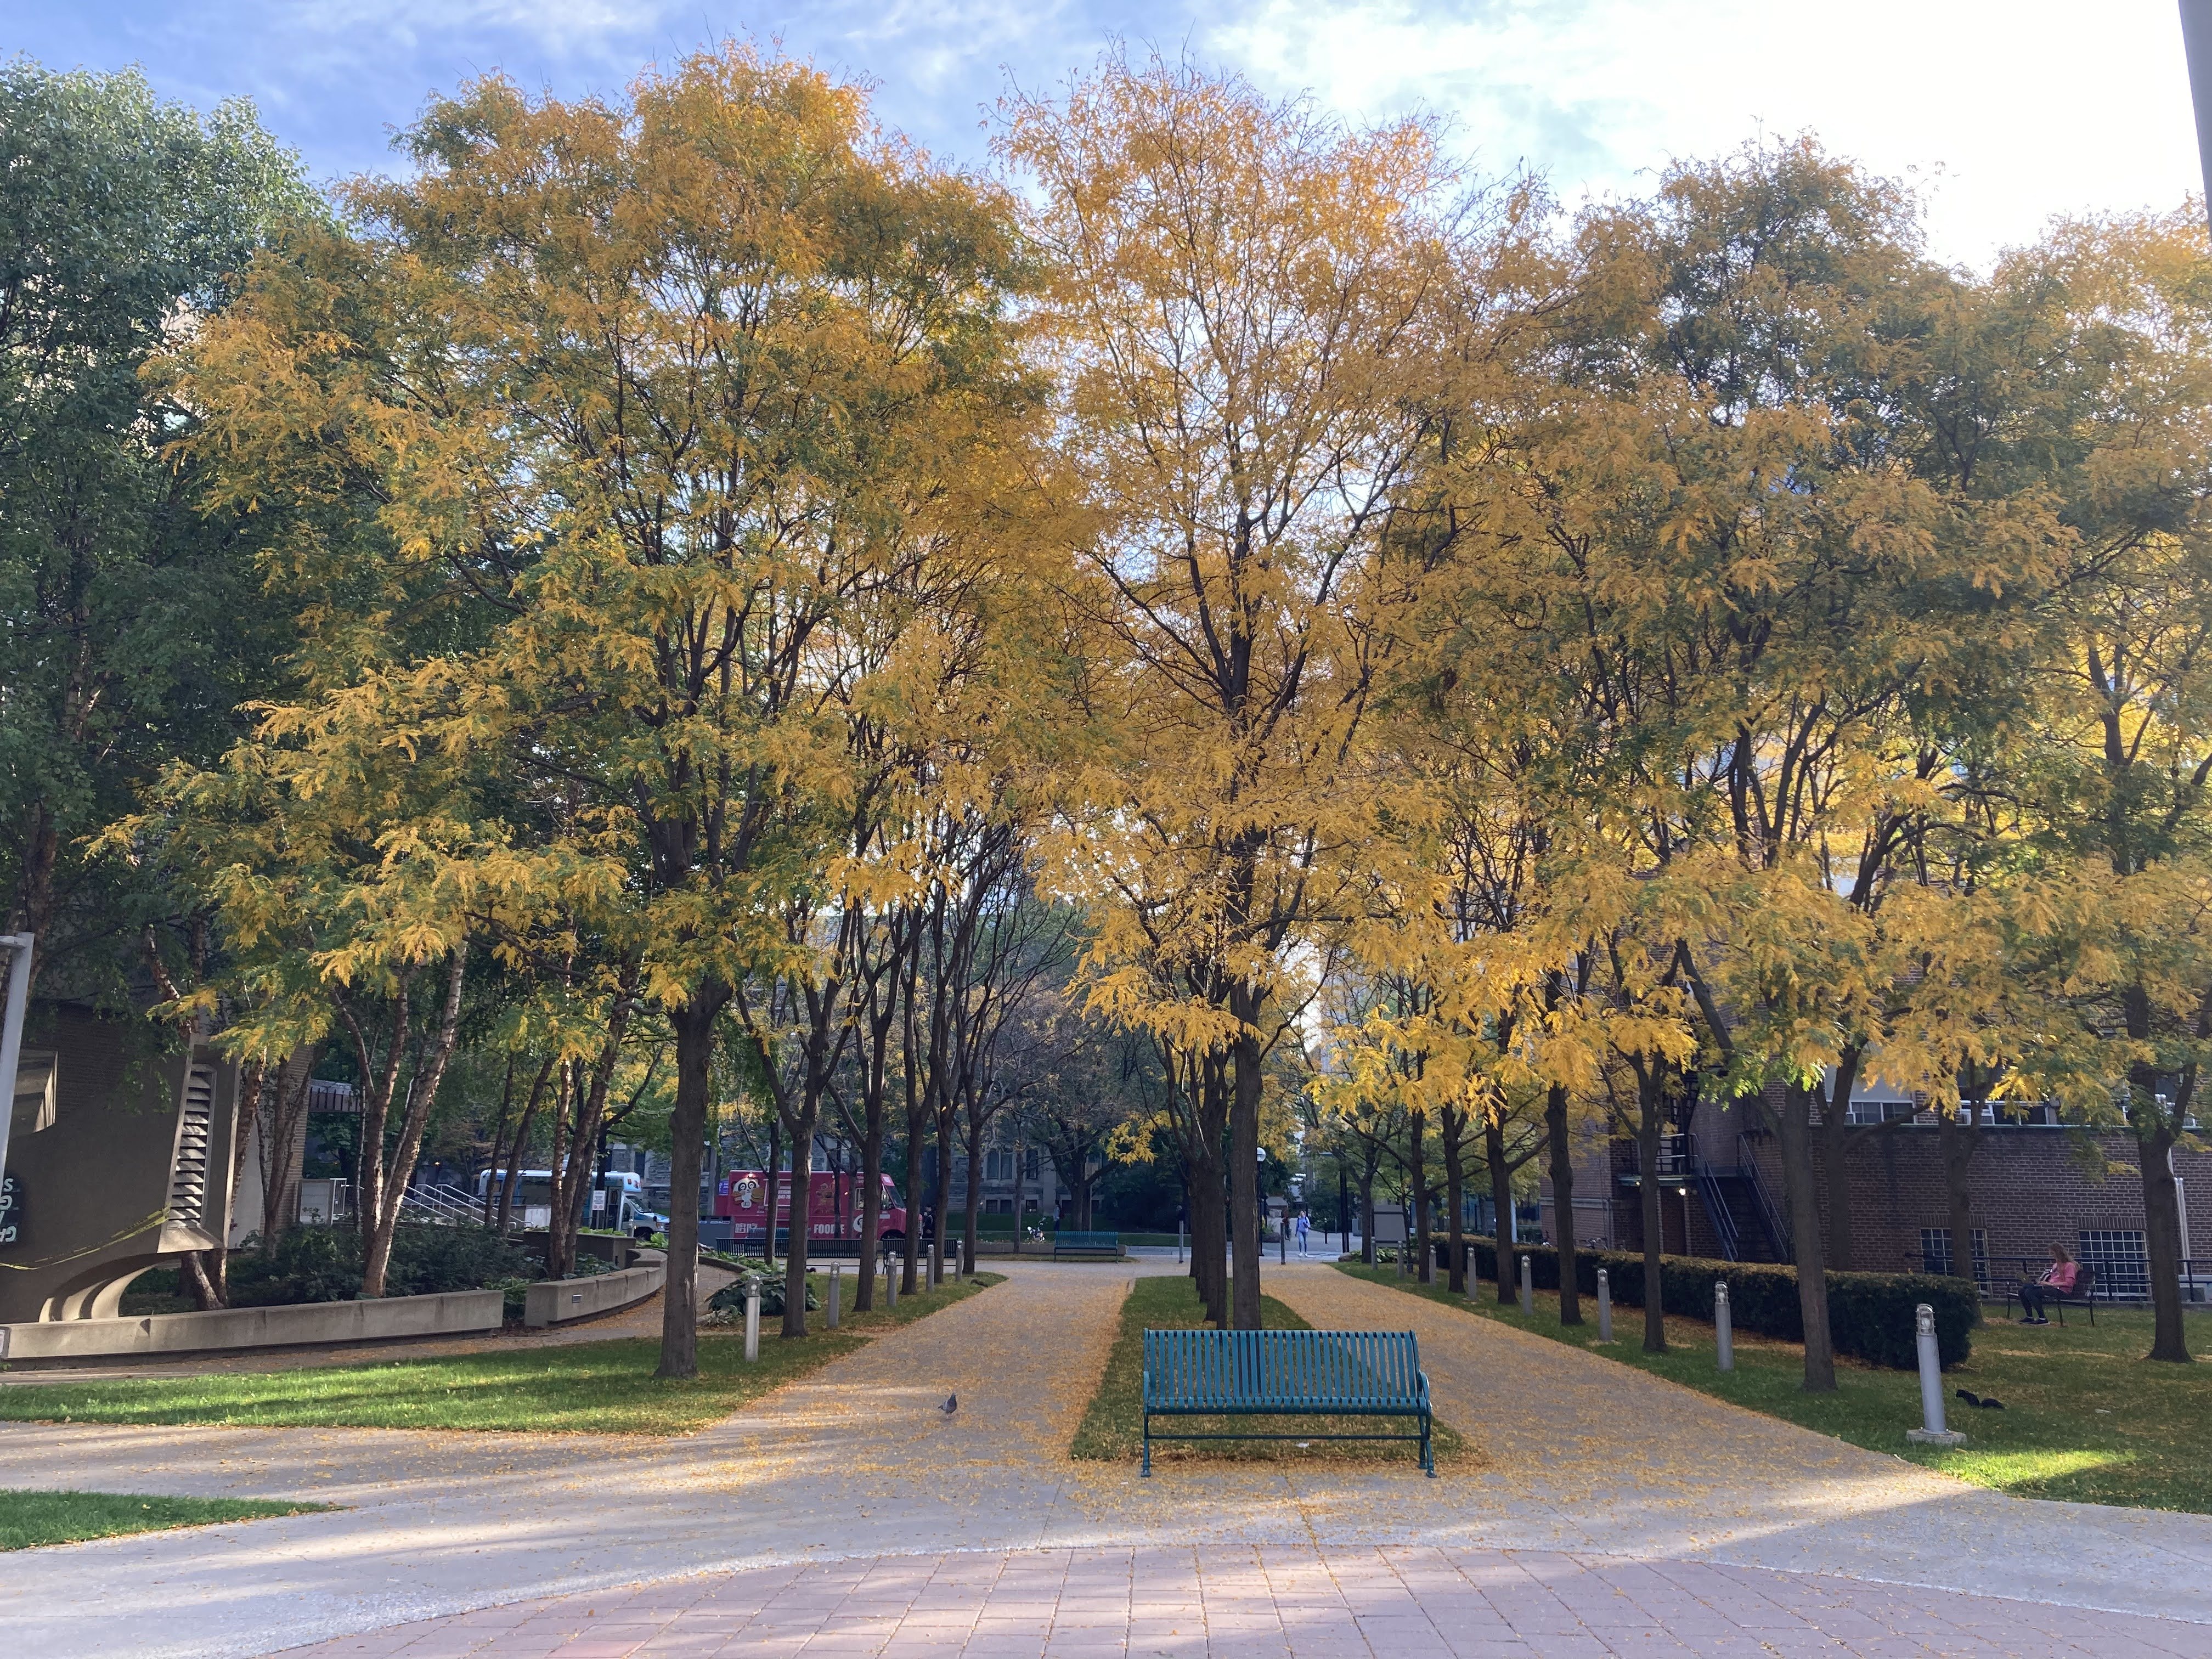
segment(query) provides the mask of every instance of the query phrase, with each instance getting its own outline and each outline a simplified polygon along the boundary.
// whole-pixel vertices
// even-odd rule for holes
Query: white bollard
[[[759,1355],[759,1338],[761,1299],[757,1282],[749,1286],[745,1300],[745,1339],[744,1358],[748,1363],[757,1361]]]
[[[1729,1372],[1734,1369],[1732,1334],[1732,1319],[1729,1290],[1726,1282],[1720,1282],[1715,1286],[1715,1321],[1717,1334],[1717,1364],[1718,1371]]]
[[[1612,1342],[1612,1307],[1608,1270],[1601,1267],[1596,1273],[1598,1314],[1598,1340],[1602,1344]]]
[[[830,1268],[827,1289],[826,1309],[826,1325],[829,1329],[837,1329],[840,1321],[841,1283],[841,1266],[833,1263]]]
[[[1923,1413],[1923,1426],[1907,1431],[1908,1439],[1918,1443],[1954,1447],[1966,1443],[1965,1434],[1948,1430],[1939,1352],[1932,1306],[1923,1304],[1916,1310],[1917,1346]]]
[[[1520,1257],[1519,1289],[1520,1310],[1524,1316],[1533,1316],[1533,1285],[1531,1258],[1525,1255]]]

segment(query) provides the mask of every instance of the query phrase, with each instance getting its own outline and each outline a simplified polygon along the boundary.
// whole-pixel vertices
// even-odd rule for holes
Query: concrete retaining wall
[[[504,1319],[504,1296],[495,1289],[360,1301],[254,1308],[117,1318],[57,1321],[0,1325],[0,1358],[12,1363],[117,1357],[167,1355],[254,1348],[370,1341],[500,1330]]]
[[[641,1265],[616,1273],[533,1284],[526,1291],[525,1326],[534,1328],[556,1326],[616,1311],[647,1299],[662,1288],[665,1275],[665,1258],[655,1252],[640,1252]]]

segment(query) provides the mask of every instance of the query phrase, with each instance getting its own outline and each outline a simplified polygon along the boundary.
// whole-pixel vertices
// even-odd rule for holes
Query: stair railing
[[[1793,1241],[1784,1229],[1778,1210],[1771,1200],[1759,1169],[1748,1134],[1739,1133],[1737,1143],[1740,1171],[1752,1196],[1776,1260],[1784,1262],[1794,1261]]]
[[[1731,1262],[1741,1261],[1740,1233],[1713,1167],[1700,1153],[1694,1137],[1685,1137],[1692,1171],[1698,1186],[1699,1196],[1720,1243],[1723,1258]]]

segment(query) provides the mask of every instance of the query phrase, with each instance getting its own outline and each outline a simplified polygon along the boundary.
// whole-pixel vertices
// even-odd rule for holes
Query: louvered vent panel
[[[198,1228],[204,1221],[216,1078],[214,1067],[197,1065],[188,1067],[168,1200],[171,1221]]]

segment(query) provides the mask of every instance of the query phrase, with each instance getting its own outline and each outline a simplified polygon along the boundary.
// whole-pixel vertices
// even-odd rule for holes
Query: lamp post
[[[2212,218],[2212,0],[2180,0],[2179,10],[2200,155],[2200,169],[2206,184],[2207,216]]]

